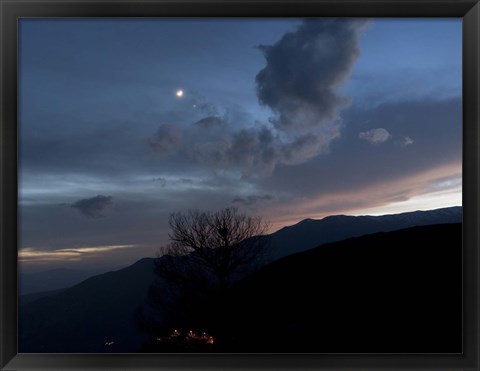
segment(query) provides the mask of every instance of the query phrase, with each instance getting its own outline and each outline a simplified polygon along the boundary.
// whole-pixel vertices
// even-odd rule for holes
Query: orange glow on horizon
[[[270,220],[271,224],[270,232],[272,233],[286,226],[293,225],[307,218],[318,219],[333,215],[381,215],[408,212],[420,210],[431,210],[446,207],[462,205],[461,163],[454,163],[449,165],[437,168],[406,178],[389,181],[359,190],[347,192],[322,195],[316,198],[306,198],[295,203],[291,203],[273,208],[269,214],[264,216],[265,220]],[[444,184],[445,189],[435,189],[435,184]],[[452,185],[448,187],[449,183],[448,179]]]

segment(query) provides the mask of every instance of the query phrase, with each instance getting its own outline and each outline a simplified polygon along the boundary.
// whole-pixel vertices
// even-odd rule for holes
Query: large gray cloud
[[[76,209],[83,215],[89,218],[100,218],[104,217],[103,212],[105,209],[113,204],[113,198],[110,196],[98,195],[91,198],[82,199],[75,202],[70,206]]]
[[[365,27],[367,21],[360,19],[341,19],[323,20],[307,20],[294,32],[286,33],[276,44],[267,46],[263,45],[259,47],[263,52],[267,62],[266,67],[260,71],[256,77],[258,98],[261,103],[270,107],[277,115],[272,121],[276,127],[282,130],[289,130],[310,129],[326,124],[330,124],[338,117],[338,111],[347,104],[348,100],[339,94],[338,89],[350,74],[353,66],[359,55],[359,48],[358,43],[361,32]]]
[[[202,163],[219,169],[233,167],[237,166],[241,168],[244,176],[249,176],[256,173],[271,173],[277,162],[279,149],[272,133],[267,127],[260,129],[243,129],[229,136],[216,141],[197,144],[192,152],[192,156],[198,161]]]
[[[259,129],[244,129],[220,140],[196,144],[191,154],[197,161],[218,169],[230,169],[238,167],[242,169],[242,176],[248,178],[269,175],[273,172],[276,166],[280,164],[290,165],[303,163],[307,159],[312,158],[328,148],[328,140],[320,134],[311,133],[302,135],[287,141],[282,140],[273,130],[265,126]]]
[[[302,23],[295,32],[286,33],[279,41],[272,45],[259,47],[263,52],[268,64],[256,75],[257,93],[260,102],[272,109],[275,115],[268,124],[261,124],[224,135],[219,138],[205,140],[197,139],[190,154],[196,161],[216,168],[240,168],[244,177],[250,177],[270,175],[278,165],[289,165],[300,164],[328,151],[330,142],[340,136],[341,120],[338,112],[346,106],[348,100],[340,95],[339,90],[345,80],[350,74],[353,66],[359,55],[359,37],[367,22],[363,20],[308,20]],[[228,122],[228,117],[208,116],[195,123],[208,129]]]

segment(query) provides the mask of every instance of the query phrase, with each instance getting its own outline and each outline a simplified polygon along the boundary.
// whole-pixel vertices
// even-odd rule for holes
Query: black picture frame
[[[477,0],[367,0],[259,0],[147,0],[139,1],[129,0],[77,1],[55,0],[0,0],[1,34],[0,164],[0,275],[1,279],[0,336],[0,370],[121,370],[151,370],[158,369],[207,370],[254,370],[273,369],[277,370],[392,369],[480,370],[479,283],[480,139],[480,5]],[[463,354],[458,354],[283,354],[52,354],[17,354],[17,115],[17,19],[24,17],[304,17],[308,16],[377,17],[461,17],[463,21],[463,277],[463,309]]]

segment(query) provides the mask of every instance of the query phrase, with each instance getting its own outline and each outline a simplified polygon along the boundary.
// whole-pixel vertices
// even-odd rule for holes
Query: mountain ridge
[[[70,287],[90,277],[104,273],[111,270],[105,269],[80,269],[58,268],[29,273],[20,271],[18,283],[19,285],[19,291],[22,296],[32,294],[41,293],[49,291],[53,291]]]
[[[272,256],[273,260],[298,252],[304,251],[324,243],[339,241],[343,239],[379,232],[386,232],[421,225],[456,223],[461,223],[463,207],[459,206],[423,211],[419,210],[410,212],[377,216],[365,215],[358,216],[342,215],[334,215],[319,219],[307,218],[293,225],[285,227],[271,234]]]

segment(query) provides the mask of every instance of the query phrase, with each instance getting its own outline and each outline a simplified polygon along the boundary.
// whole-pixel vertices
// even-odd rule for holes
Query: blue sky
[[[319,218],[334,214],[380,214],[461,205],[461,19],[311,19],[307,22],[301,19],[21,19],[19,31],[19,94],[21,264],[36,270],[61,265],[122,265],[153,254],[167,239],[167,215],[190,208],[216,210],[231,205],[270,221],[274,230],[307,218]]]

